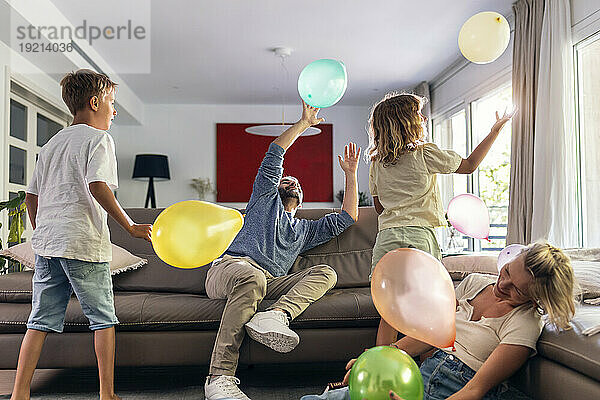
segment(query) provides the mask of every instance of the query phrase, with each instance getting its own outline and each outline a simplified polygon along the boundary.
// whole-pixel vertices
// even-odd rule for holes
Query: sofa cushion
[[[472,273],[497,274],[498,272],[497,264],[498,254],[486,252],[484,253],[477,253],[454,255],[446,256],[442,258],[442,263],[453,280],[461,280]]]
[[[204,296],[188,294],[145,292],[115,292],[115,310],[120,323],[117,327],[117,331],[158,331],[217,330],[225,304],[225,300],[211,300]],[[351,289],[333,290],[312,305],[292,323],[292,328],[346,327],[369,326],[377,326],[379,319],[367,288]],[[31,310],[31,303],[0,303],[0,333],[18,333],[25,332],[27,319]],[[64,332],[89,332],[89,323],[82,311],[78,301],[74,296],[69,302],[65,318]],[[273,303],[276,299],[265,299],[260,306],[263,310]]]
[[[21,272],[17,272],[0,275],[0,303],[30,303],[32,298],[32,281],[33,271],[25,271]]]
[[[165,263],[155,254],[145,254],[141,256],[148,260],[147,264],[142,268],[117,275],[113,277],[113,287],[115,292],[130,291],[155,292],[164,292],[185,293],[205,295],[205,280],[209,265],[193,269],[182,269],[173,267]]]
[[[575,326],[570,330],[559,332],[547,325],[544,329],[540,338],[537,344],[537,350],[539,355],[571,368],[600,382],[600,334],[589,336],[583,335],[579,328]],[[584,308],[592,307],[599,308],[598,306],[583,305]]]
[[[290,272],[296,272],[317,264],[327,264],[335,270],[338,276],[336,288],[364,287],[370,287],[369,279],[372,251],[377,231],[377,215],[373,207],[360,207],[359,212],[359,221],[351,226],[338,236],[327,242],[305,252],[298,256]],[[322,210],[298,209],[298,218],[317,219],[329,212],[340,212],[340,209]]]
[[[144,256],[149,262],[144,267],[118,274],[113,276],[113,289],[115,293],[131,291],[136,292],[164,292],[197,294],[201,295],[205,294],[205,280],[208,266],[190,270],[177,269],[170,266],[161,261],[155,254]],[[0,302],[31,302],[32,296],[32,279],[33,271],[26,271],[0,275]]]
[[[180,330],[212,330],[218,328],[219,319],[225,302],[220,300],[211,300],[203,296],[188,294],[132,292],[128,293],[115,293],[114,299],[116,313],[120,323],[117,327],[118,331]],[[0,332],[25,332],[27,319],[31,310],[31,304],[0,303]],[[89,323],[83,312],[77,299],[73,296],[69,302],[65,317],[64,332],[89,332]]]
[[[291,273],[300,271],[315,265],[324,264],[331,266],[337,272],[337,282],[335,288],[347,288],[370,287],[369,277],[372,254],[371,248],[365,250],[359,250],[342,252],[315,254],[301,254],[296,260],[290,272]]]

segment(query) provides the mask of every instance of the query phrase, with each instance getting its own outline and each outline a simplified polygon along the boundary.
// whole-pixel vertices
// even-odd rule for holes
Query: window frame
[[[434,144],[438,139],[435,132],[438,121],[444,121],[449,119],[461,111],[465,112],[466,134],[466,149],[467,153],[464,157],[468,156],[479,143],[474,143],[473,128],[473,103],[494,95],[504,89],[508,86],[512,86],[512,71],[508,70],[498,75],[493,79],[488,82],[461,96],[461,101],[454,103],[433,115],[431,119],[432,132],[431,137]],[[479,177],[475,172],[467,175],[467,192],[479,196],[480,194]],[[467,240],[466,252],[479,252],[484,251],[481,246],[480,239],[476,239],[463,235]],[[446,237],[445,233],[442,237],[444,241]]]
[[[4,158],[3,177],[2,199],[8,199],[11,192],[17,192],[21,190],[25,190],[33,175],[34,170],[38,155],[42,147],[37,145],[37,115],[39,114],[63,127],[69,126],[70,121],[62,118],[50,112],[44,108],[25,98],[11,90],[8,91],[5,110],[6,114],[6,127],[2,142]],[[27,137],[26,142],[10,135],[10,103],[13,100],[26,107]],[[26,151],[26,168],[25,185],[16,184],[9,181],[10,173],[10,145]],[[23,85],[22,83],[10,77],[8,82],[14,82],[28,91],[32,95],[47,102],[47,100],[40,96],[28,86]],[[8,219],[6,215],[2,215],[1,237],[5,237],[8,233]],[[26,228],[22,238],[29,239],[32,233],[30,221],[26,217]],[[54,106],[55,104],[49,103]]]
[[[576,186],[576,202],[578,206],[578,241],[579,247],[589,247],[590,245],[586,236],[587,220],[586,209],[584,199],[585,188],[584,171],[586,161],[582,143],[584,134],[583,129],[583,122],[581,116],[582,107],[581,106],[583,93],[580,89],[580,77],[581,73],[579,55],[580,50],[600,40],[600,30],[598,30],[588,36],[582,38],[573,45],[573,55],[574,91],[573,95],[575,96],[574,102],[575,106],[574,113],[575,118],[576,144],[577,181]]]

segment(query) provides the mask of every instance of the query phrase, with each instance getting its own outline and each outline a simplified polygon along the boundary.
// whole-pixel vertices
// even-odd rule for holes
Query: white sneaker
[[[256,341],[269,347],[277,352],[286,353],[291,351],[298,345],[300,340],[298,335],[288,327],[289,323],[286,314],[280,311],[271,310],[269,311],[256,313],[249,322],[245,325],[248,335]]]
[[[243,393],[239,388],[240,380],[233,376],[222,375],[217,377],[211,382],[209,375],[206,379],[205,386],[205,400],[250,400],[250,398]]]

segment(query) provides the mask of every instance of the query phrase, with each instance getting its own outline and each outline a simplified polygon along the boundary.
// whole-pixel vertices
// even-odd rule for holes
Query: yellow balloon
[[[469,60],[475,63],[480,64],[490,63],[500,57],[507,47],[510,40],[510,27],[507,20],[501,14],[494,12],[481,12],[470,17],[463,25],[459,33],[458,39],[458,43],[461,53]]]
[[[169,265],[179,268],[188,269],[199,267],[208,264],[221,255],[229,246],[243,225],[243,217],[237,210],[202,201],[191,200],[177,203],[170,206],[160,213],[153,225],[152,234],[152,245],[159,258]]]

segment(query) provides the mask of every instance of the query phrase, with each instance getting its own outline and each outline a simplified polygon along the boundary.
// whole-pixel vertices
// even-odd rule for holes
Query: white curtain
[[[431,130],[432,126],[431,121],[431,100],[429,84],[427,81],[423,81],[413,88],[411,92],[419,96],[424,97],[428,100],[423,107],[422,113],[427,117],[427,127],[428,127],[426,135],[426,141],[430,141],[432,137]]]
[[[531,240],[545,238],[553,244],[562,247],[578,247],[578,216],[576,196],[577,171],[575,138],[573,77],[570,2],[562,0],[546,0],[542,28],[536,110],[533,176],[533,206]]]

